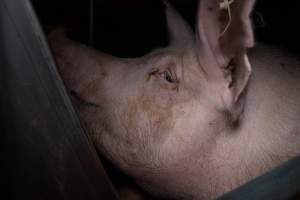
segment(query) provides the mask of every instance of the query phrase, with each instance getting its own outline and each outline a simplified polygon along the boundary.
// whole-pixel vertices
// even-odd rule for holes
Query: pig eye
[[[169,71],[164,71],[163,73],[163,77],[167,82],[171,83],[175,83],[175,80],[172,76],[171,72]]]
[[[176,74],[174,73],[172,73],[172,71],[168,69],[167,69],[163,71],[158,70],[160,69],[155,69],[148,75],[150,75],[149,78],[152,75],[154,75],[159,78],[164,80],[165,81],[166,81],[171,84],[174,84],[178,82],[177,79]]]

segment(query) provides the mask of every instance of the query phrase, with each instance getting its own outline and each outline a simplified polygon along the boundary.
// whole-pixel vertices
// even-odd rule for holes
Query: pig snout
[[[113,61],[109,58],[105,58],[110,56],[106,55],[101,57],[96,55],[97,53],[85,46],[69,39],[66,35],[65,30],[61,29],[58,29],[51,32],[48,37],[49,45],[55,58],[58,65],[58,69],[68,90],[69,90],[72,95],[88,102],[95,102],[99,94],[98,87],[101,83],[108,75],[110,66]]]

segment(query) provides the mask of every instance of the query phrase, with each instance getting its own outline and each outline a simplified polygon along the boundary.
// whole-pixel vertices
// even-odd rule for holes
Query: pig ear
[[[187,44],[192,44],[194,40],[194,35],[192,30],[188,23],[184,20],[176,10],[168,1],[165,0],[163,1],[166,7],[166,16],[168,29],[169,35],[170,45]]]
[[[255,0],[201,0],[199,5],[197,27],[197,45],[199,62],[208,79],[216,83],[214,87],[218,88],[218,93],[222,95],[222,101],[228,105],[236,102],[246,86],[251,72],[251,67],[247,55],[247,49],[254,45],[254,40],[250,16]]]

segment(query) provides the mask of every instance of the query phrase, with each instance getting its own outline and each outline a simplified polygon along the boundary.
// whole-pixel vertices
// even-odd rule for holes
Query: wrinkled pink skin
[[[168,12],[171,43],[168,47],[155,50],[142,58],[126,59],[116,58],[80,45],[68,39],[59,31],[53,32],[49,37],[50,44],[60,68],[60,72],[69,91],[74,91],[81,100],[76,104],[81,118],[99,151],[120,169],[134,178],[139,185],[154,195],[177,199],[213,199],[245,183],[284,162],[300,154],[300,67],[300,62],[294,57],[276,49],[258,45],[247,53],[247,48],[252,46],[251,26],[245,22],[246,34],[237,44],[240,53],[232,59],[243,60],[234,64],[236,70],[227,72],[232,74],[232,78],[211,75],[221,70],[208,59],[210,50],[206,48],[204,40],[215,41],[209,36],[203,39],[200,33],[211,28],[206,24],[218,22],[208,22],[198,19],[198,33],[195,38],[188,27],[171,7]],[[221,46],[225,59],[231,49],[235,47],[218,44],[217,49]],[[230,35],[225,35],[231,44],[236,41],[236,33],[229,30]],[[247,74],[235,72],[250,66],[252,70],[250,80]],[[166,80],[165,70],[171,73],[172,81]],[[205,11],[199,10],[198,17],[208,15]],[[251,4],[245,6],[251,10],[254,1],[245,0]],[[234,79],[230,86],[222,84]],[[248,55],[251,65],[244,60]],[[210,1],[203,0],[202,7]],[[240,26],[235,27],[233,22],[232,28],[239,30]],[[217,51],[214,56],[219,56]]]

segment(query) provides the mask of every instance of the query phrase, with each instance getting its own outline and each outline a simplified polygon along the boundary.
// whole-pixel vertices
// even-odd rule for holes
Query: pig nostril
[[[71,100],[77,104],[79,104],[84,101],[78,96],[78,95],[75,91],[71,90],[70,92]]]
[[[74,103],[78,105],[81,105],[93,107],[98,107],[96,108],[101,107],[97,104],[92,102],[89,102],[83,99],[73,90],[72,91],[71,89],[70,94],[72,98],[71,98]]]
[[[77,94],[72,90],[71,89],[70,93],[72,96],[76,96]]]

